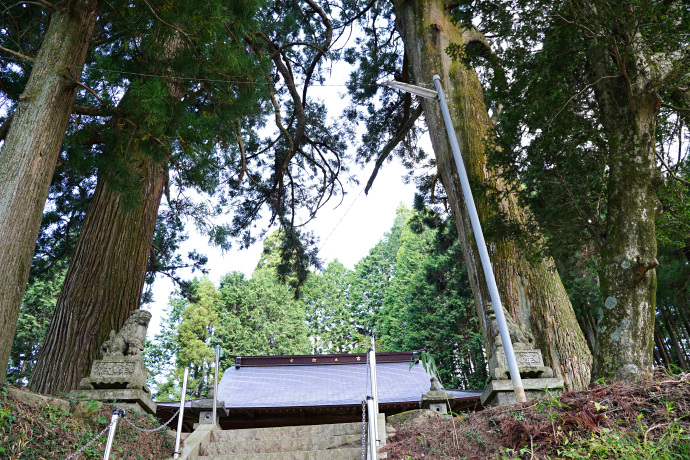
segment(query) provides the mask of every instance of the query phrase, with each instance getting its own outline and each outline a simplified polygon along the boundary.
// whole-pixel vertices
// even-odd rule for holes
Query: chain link
[[[125,422],[137,430],[142,432],[151,433],[158,431],[164,428],[170,424],[175,417],[179,414],[180,410],[179,408],[174,415],[165,423],[156,428],[152,429],[147,429],[141,428],[137,426],[127,418],[124,418]]]
[[[362,439],[361,456],[361,460],[366,460],[366,399],[362,401]]]
[[[113,423],[111,420],[111,423],[107,426],[97,435],[93,438],[86,444],[74,453],[67,457],[65,460],[69,460],[73,458],[84,450],[88,447],[94,442],[101,437],[112,427]]]
[[[165,423],[156,428],[152,429],[147,429],[141,428],[137,426],[126,417],[122,417],[123,420],[138,431],[150,433],[158,431],[169,425],[172,421],[179,413],[181,409],[178,409],[174,415]],[[65,460],[70,460],[87,448],[98,439],[104,435],[112,426],[114,422],[110,421],[112,422],[107,426],[97,435],[93,438],[86,444],[78,450],[66,458]],[[192,394],[198,391],[203,382],[203,378],[199,380],[197,387],[193,390]]]

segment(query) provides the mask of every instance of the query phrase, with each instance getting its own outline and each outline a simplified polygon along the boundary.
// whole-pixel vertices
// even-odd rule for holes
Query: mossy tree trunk
[[[608,141],[609,169],[606,231],[599,274],[602,304],[596,315],[597,328],[592,379],[604,378],[633,379],[650,372],[653,365],[657,251],[655,222],[659,207],[656,189],[662,184],[662,177],[656,165],[655,140],[656,122],[661,99],[655,89],[655,82],[664,79],[653,71],[658,65],[643,51],[645,47],[640,45],[641,37],[633,25],[626,29],[625,11],[615,32],[607,38],[590,39],[587,56],[600,118]],[[588,13],[592,24],[597,24],[597,14],[593,9],[583,8]]]
[[[508,189],[487,164],[487,154],[494,128],[483,99],[483,91],[475,71],[458,60],[451,59],[447,52],[448,45],[454,44],[462,47],[473,39],[473,34],[454,25],[448,9],[455,3],[442,0],[395,0],[396,24],[405,44],[405,50],[411,63],[416,82],[430,84],[435,73],[440,76],[448,102],[471,185],[502,191]],[[488,238],[487,243],[503,304],[516,322],[530,325],[547,365],[552,366],[557,374],[563,378],[569,390],[580,390],[589,384],[592,356],[552,259],[547,257],[536,258],[525,253],[515,242],[505,238]],[[448,196],[456,220],[478,312],[484,331],[486,319],[482,307],[491,301],[489,296],[447,135],[438,102],[425,100],[423,104],[441,179]],[[528,211],[520,207],[513,195],[507,194],[498,205],[502,213],[513,223],[523,223],[528,217]],[[480,219],[484,221],[496,214],[488,197],[478,192],[474,196]]]
[[[25,289],[44,207],[52,177],[77,92],[77,84],[94,28],[97,15],[97,2],[90,0],[70,0],[56,5],[39,52],[35,58],[29,80],[16,108],[13,121],[0,154],[0,383],[5,381],[8,361],[22,299]]]

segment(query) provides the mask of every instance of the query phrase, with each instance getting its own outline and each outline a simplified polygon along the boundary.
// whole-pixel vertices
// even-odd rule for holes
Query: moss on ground
[[[18,397],[17,390],[7,386],[0,386],[0,458],[5,459],[20,460],[65,459],[91,440],[109,426],[114,406],[93,401],[70,402],[56,399],[42,401],[37,398]],[[140,459],[153,460],[170,458],[174,449],[174,440],[166,428],[153,433],[141,432],[123,421],[119,421],[110,459]],[[94,442],[74,459],[102,459],[107,437],[106,431],[99,439]],[[146,416],[133,412],[128,412],[125,417],[136,426],[146,429],[153,429],[160,425],[159,421],[151,416]]]

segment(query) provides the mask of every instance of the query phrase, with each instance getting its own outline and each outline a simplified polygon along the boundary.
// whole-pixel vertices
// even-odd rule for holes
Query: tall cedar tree
[[[375,24],[383,23],[386,16],[391,22],[393,14],[404,48],[398,50],[399,67],[394,70],[396,79],[430,86],[434,73],[441,76],[470,181],[476,192],[474,196],[481,219],[484,224],[499,215],[518,228],[531,220],[529,210],[519,205],[508,186],[488,164],[488,157],[493,148],[494,125],[487,112],[482,88],[475,71],[461,59],[466,46],[484,46],[481,35],[476,30],[459,28],[450,11],[457,4],[440,0],[411,1],[397,0],[392,10],[384,6],[377,10]],[[509,236],[490,233],[487,237],[493,267],[504,306],[518,323],[528,324],[535,334],[538,346],[544,354],[545,360],[565,381],[568,389],[581,389],[589,383],[591,354],[577,321],[571,304],[552,259],[544,255],[535,256]],[[425,100],[421,104],[431,137],[435,155],[435,165],[455,219],[480,321],[485,331],[484,307],[490,301],[453,159],[438,102]],[[400,116],[390,145],[384,148],[377,164],[404,135],[418,112],[411,108],[406,95],[397,105]],[[374,55],[390,46],[402,48],[395,38],[371,40],[369,55]]]
[[[104,55],[122,66],[129,61],[133,72],[143,75],[130,80],[123,96],[116,107],[109,104],[105,109],[113,112],[101,125],[91,124],[88,129],[98,129],[90,149],[98,149],[104,160],[100,165],[98,184],[92,198],[30,385],[35,392],[52,393],[73,390],[86,373],[110,330],[118,330],[131,312],[140,305],[160,202],[168,182],[168,162],[191,161],[196,156],[214,157],[217,141],[235,134],[234,122],[261,92],[246,91],[240,83],[251,79],[251,66],[261,70],[251,59],[243,59],[243,43],[231,40],[228,34],[245,32],[256,12],[256,4],[243,3],[231,9],[215,4],[205,4],[203,16],[211,20],[200,20],[192,13],[200,13],[200,6],[182,2],[171,10],[164,5],[148,4],[150,15],[139,15],[127,24],[129,36],[122,40],[109,35],[100,38],[111,39],[109,50],[97,50],[95,60]],[[209,82],[210,77],[226,75],[224,85]],[[198,174],[212,160],[193,164]],[[133,45],[135,27],[140,28],[138,47]],[[105,105],[109,88],[105,87],[105,94],[97,100]],[[195,65],[194,58],[206,60]]]
[[[207,23],[185,10],[199,11],[191,2],[178,4],[172,9],[152,3],[145,4],[152,17],[129,18],[125,40],[115,34],[115,41],[93,59],[99,65],[116,55],[114,74],[132,65],[132,74],[145,74],[141,78],[121,83],[120,87],[130,85],[118,105],[114,115],[103,124],[106,133],[91,137],[112,161],[99,167],[99,180],[61,297],[31,388],[46,392],[63,391],[74,387],[87,370],[99,344],[111,329],[118,329],[130,310],[139,306],[156,212],[167,180],[167,162],[173,163],[175,184],[180,191],[192,185],[209,194],[217,193],[221,207],[233,204],[234,226],[212,228],[211,239],[223,246],[228,236],[240,238],[245,245],[254,240],[248,229],[267,204],[273,217],[291,236],[286,253],[298,254],[299,261],[315,262],[312,238],[294,230],[296,215],[300,207],[307,208],[307,220],[331,197],[343,193],[340,178],[346,137],[326,125],[326,109],[306,97],[310,81],[320,75],[320,64],[331,42],[332,26],[325,11],[311,1],[309,15],[296,15],[297,4],[286,11],[278,5],[240,3],[229,9],[219,5],[205,5]],[[272,112],[279,129],[276,136],[261,141],[252,131]],[[271,58],[277,71],[273,75],[262,65],[252,67],[266,78],[263,83],[240,66],[245,62]],[[291,62],[303,60],[305,85],[301,94],[297,92]],[[63,344],[77,336],[90,352],[65,351]],[[271,106],[247,104],[261,95],[263,90],[269,91]],[[104,105],[114,88],[99,84],[101,95],[92,94]],[[83,293],[96,291],[102,300],[86,301]],[[107,315],[95,315],[105,305],[111,305]],[[131,44],[130,36],[146,37],[139,43]],[[163,71],[174,74],[172,78],[154,77]],[[144,223],[134,235],[131,222]],[[82,318],[62,324],[67,316]],[[94,273],[99,273],[100,284],[94,285]],[[91,332],[83,326],[92,318]],[[92,263],[103,256],[98,268]],[[240,111],[245,119],[238,123]],[[220,184],[231,186],[223,191]]]
[[[593,259],[600,287],[597,305],[583,316],[584,329],[594,338],[593,379],[605,377],[633,379],[652,370],[655,336],[660,353],[665,348],[660,336],[677,343],[673,330],[663,333],[655,324],[657,277],[657,216],[661,208],[657,191],[664,181],[683,180],[682,156],[672,159],[676,166],[671,167],[663,151],[663,144],[676,144],[680,152],[687,133],[688,81],[690,74],[690,49],[686,34],[690,23],[690,9],[681,2],[590,1],[560,2],[467,2],[463,7],[466,24],[481,18],[481,26],[487,34],[510,42],[507,48],[497,47],[504,66],[514,77],[507,88],[498,88],[498,101],[506,108],[499,122],[505,153],[514,155],[510,160],[527,182],[525,198],[538,205],[538,216],[557,245],[582,254],[577,260]],[[664,200],[671,221],[683,226],[678,207],[668,202],[668,186]],[[662,324],[668,323],[665,300],[659,313]],[[521,145],[525,132],[530,133],[530,142]]]
[[[26,287],[33,252],[50,183],[77,91],[79,80],[98,12],[97,2],[89,0],[72,0],[56,5],[44,2],[42,10],[51,12],[50,22],[44,34],[39,52],[35,57],[25,56],[20,50],[1,49],[2,55],[20,59],[31,64],[31,75],[16,107],[0,153],[0,383],[5,381],[8,360],[14,335],[22,297]],[[15,4],[15,8],[23,8],[22,4]],[[5,9],[5,15],[14,13]]]

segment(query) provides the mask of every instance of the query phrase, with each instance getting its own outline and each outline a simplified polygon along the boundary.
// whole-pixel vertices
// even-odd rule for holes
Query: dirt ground
[[[632,383],[594,384],[586,391],[551,395],[519,405],[498,407],[458,417],[417,416],[393,426],[396,430],[385,447],[389,459],[514,459],[607,458],[690,459],[690,374],[675,377],[656,372],[653,379]]]

